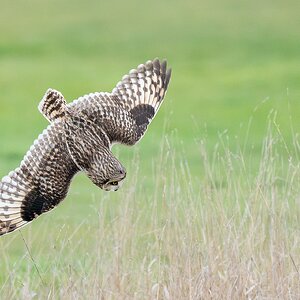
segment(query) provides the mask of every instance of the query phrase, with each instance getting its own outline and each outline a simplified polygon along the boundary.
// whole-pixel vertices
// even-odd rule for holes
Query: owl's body
[[[0,235],[6,234],[25,225],[41,214],[50,210],[66,197],[71,180],[77,172],[82,171],[98,186],[105,190],[117,190],[126,175],[126,170],[110,150],[113,144],[118,143],[133,145],[141,139],[163,100],[169,81],[171,73],[166,67],[166,63],[155,60],[139,66],[136,70],[130,71],[129,75],[124,76],[111,93],[95,93],[84,96],[68,104],[60,92],[50,89],[46,93],[39,106],[40,111],[50,121],[49,125],[34,143],[25,156],[19,167],[4,177],[0,183]]]

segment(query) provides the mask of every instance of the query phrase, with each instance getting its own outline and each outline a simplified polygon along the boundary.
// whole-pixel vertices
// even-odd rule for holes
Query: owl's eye
[[[111,181],[111,185],[118,185],[118,182],[117,181],[113,181],[112,183]]]

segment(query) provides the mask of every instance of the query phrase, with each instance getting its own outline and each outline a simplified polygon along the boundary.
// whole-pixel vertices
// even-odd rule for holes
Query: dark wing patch
[[[154,107],[148,104],[139,104],[130,110],[131,113],[138,127],[139,126],[147,126],[150,122],[155,114],[155,112]]]
[[[39,195],[38,191],[33,190],[26,195],[22,203],[21,208],[21,216],[24,221],[29,222],[33,220],[35,218],[42,213],[43,209],[44,203],[46,203],[45,199]]]

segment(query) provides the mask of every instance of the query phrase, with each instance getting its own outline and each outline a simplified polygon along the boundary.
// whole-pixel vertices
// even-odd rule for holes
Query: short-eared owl
[[[107,191],[112,190],[116,191],[126,176],[126,170],[112,153],[111,148],[114,143],[133,145],[141,139],[150,123],[159,109],[165,95],[171,75],[171,70],[167,68],[166,62],[156,59],[140,65],[123,77],[111,93],[101,92],[92,93],[79,98],[68,104],[61,93],[49,88],[39,104],[39,110],[49,120],[50,124],[39,136],[25,156],[19,167],[3,178],[0,183],[0,235],[11,232],[25,225],[43,213],[49,211],[61,202],[66,196],[72,177],[79,171],[84,171],[94,184]]]

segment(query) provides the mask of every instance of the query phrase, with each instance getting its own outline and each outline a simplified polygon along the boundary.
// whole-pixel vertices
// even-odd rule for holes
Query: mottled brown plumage
[[[115,143],[133,145],[141,139],[150,123],[159,109],[167,89],[172,71],[166,69],[166,62],[156,59],[139,66],[123,77],[111,93],[92,93],[79,98],[68,104],[61,93],[52,89],[48,89],[38,108],[51,123],[37,139],[25,156],[19,167],[3,178],[0,183],[0,235],[6,234],[25,225],[41,214],[50,210],[65,198],[72,178],[79,171],[84,171],[94,184],[105,190],[117,190],[126,175],[126,170],[110,150],[111,146]]]

